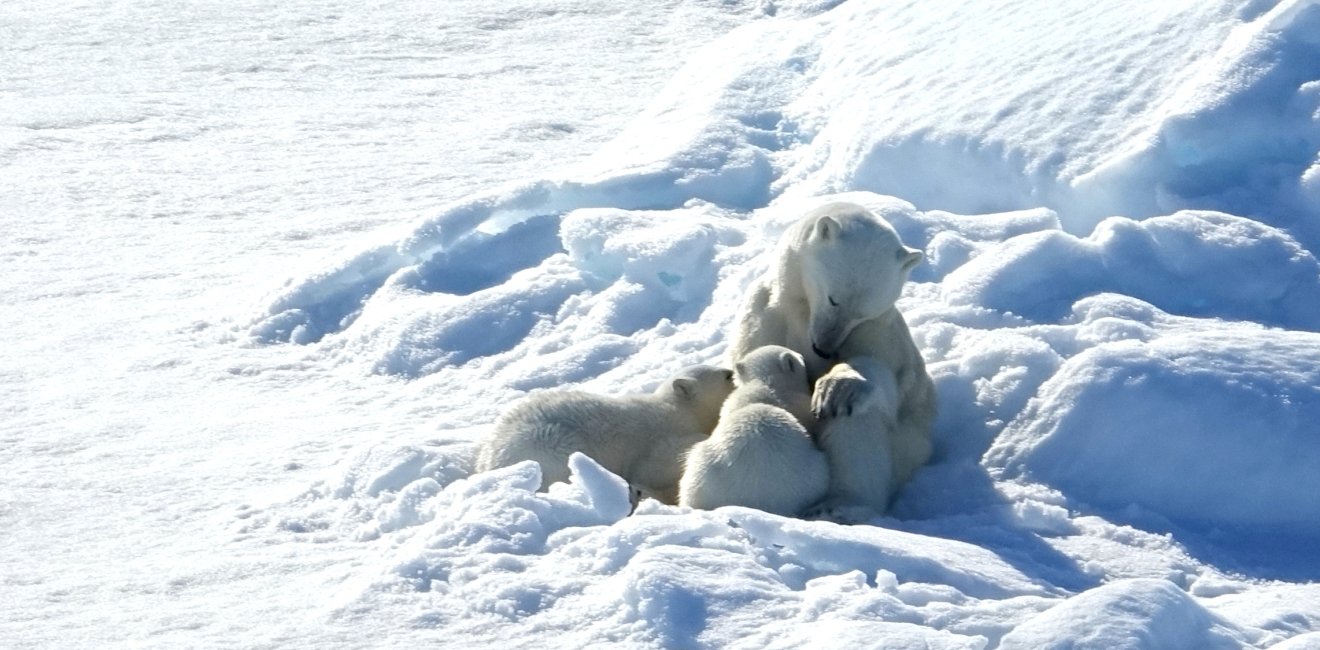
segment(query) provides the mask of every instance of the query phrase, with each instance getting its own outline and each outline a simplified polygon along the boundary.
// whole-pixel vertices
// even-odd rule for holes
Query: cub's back
[[[527,460],[543,460],[546,456],[567,458],[574,451],[583,451],[602,464],[609,462],[607,458],[594,458],[611,447],[611,441],[619,438],[620,433],[635,427],[639,409],[646,410],[648,406],[639,396],[619,397],[600,395],[576,391],[556,391],[535,395],[521,401],[499,418],[479,450],[477,471],[485,471]]]

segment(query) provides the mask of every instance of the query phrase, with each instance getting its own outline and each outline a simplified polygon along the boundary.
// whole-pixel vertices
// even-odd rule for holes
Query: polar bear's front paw
[[[855,411],[859,411],[871,396],[873,389],[864,377],[854,374],[831,373],[820,378],[816,383],[812,398],[812,413],[819,420],[844,416],[851,416]]]

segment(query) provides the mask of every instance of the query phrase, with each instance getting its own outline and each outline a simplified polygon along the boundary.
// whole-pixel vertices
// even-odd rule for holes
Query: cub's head
[[[735,364],[734,381],[736,385],[762,384],[768,386],[781,395],[790,395],[797,392],[809,392],[810,388],[805,361],[799,353],[785,347],[774,345],[758,347],[744,356]]]
[[[824,358],[834,358],[853,329],[862,322],[883,316],[894,306],[911,271],[925,257],[921,251],[904,246],[894,228],[887,222],[862,206],[848,203],[833,203],[821,207],[808,214],[802,221],[800,254],[802,279],[810,310],[809,333],[814,352]]]
[[[683,369],[676,375],[657,389],[656,393],[672,399],[695,415],[704,432],[708,434],[715,428],[720,410],[725,400],[734,389],[733,372],[727,369],[708,365],[694,365]]]

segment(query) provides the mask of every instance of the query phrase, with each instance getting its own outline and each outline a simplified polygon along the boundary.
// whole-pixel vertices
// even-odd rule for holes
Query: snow
[[[1222,622],[1196,603],[1187,593],[1172,583],[1164,580],[1134,579],[1113,582],[1073,597],[1020,625],[1003,638],[999,647],[1004,650],[1085,647],[1138,648],[1157,648],[1241,648],[1244,640],[1231,633]]]
[[[10,532],[0,544],[0,638],[23,647],[131,646],[170,647],[579,647],[1320,648],[1320,262],[1320,1],[983,2],[947,7],[875,0],[666,1],[626,7],[606,2],[204,3],[183,8],[155,0],[71,7],[21,0],[0,6],[0,157],[5,355],[0,358],[0,515]],[[616,394],[649,390],[684,365],[719,362],[745,289],[768,266],[776,237],[808,208],[831,200],[858,201],[882,215],[927,256],[899,301],[940,393],[935,456],[901,493],[891,514],[856,526],[788,519],[740,507],[701,512],[644,501],[631,513],[626,485],[582,455],[572,458],[573,479],[541,494],[535,463],[472,474],[473,445],[507,406],[531,391],[571,388]]]
[[[1248,530],[1271,530],[1276,536],[1292,530],[1313,538],[1320,510],[1317,493],[1298,489],[1320,470],[1320,457],[1295,452],[1316,447],[1315,432],[1308,427],[1318,414],[1317,335],[1266,330],[1169,335],[1147,342],[1125,340],[1097,345],[1069,360],[1039,389],[1036,397],[999,436],[984,460],[991,468],[1004,468],[1003,475],[1029,475],[1090,504],[1122,507],[1135,504],[1190,523],[1236,526]],[[1193,410],[1169,408],[1191,395],[1214,395]],[[1129,453],[1142,449],[1139,474]],[[1177,474],[1158,470],[1162,467],[1178,467]]]

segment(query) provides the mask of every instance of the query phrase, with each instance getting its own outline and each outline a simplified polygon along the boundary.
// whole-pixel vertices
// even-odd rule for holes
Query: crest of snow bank
[[[1151,302],[1171,313],[1196,316],[1207,315],[1307,330],[1320,330],[1320,265],[1311,253],[1281,231],[1247,219],[1218,213],[1186,212],[1139,222],[1115,217],[1102,222],[1089,237],[1079,238],[1057,231],[1044,231],[1029,237],[1015,238],[956,270],[943,284],[944,299],[953,304],[977,304],[1040,321],[1058,320],[1078,298],[1102,292],[1123,294]]]

